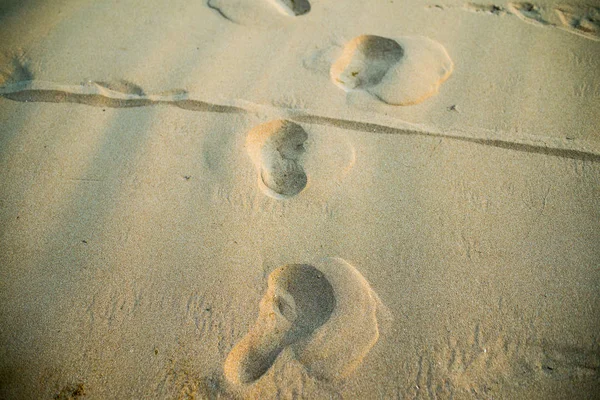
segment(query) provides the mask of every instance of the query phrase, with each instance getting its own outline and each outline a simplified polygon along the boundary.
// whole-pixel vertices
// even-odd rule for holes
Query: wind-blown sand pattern
[[[253,328],[232,350],[225,361],[225,376],[235,385],[252,383],[263,376],[286,347],[291,346],[296,357],[313,377],[330,381],[336,381],[345,378],[355,370],[379,338],[377,315],[378,310],[389,318],[389,314],[367,282],[355,268],[340,258],[327,258],[312,264],[292,264],[281,267],[270,273],[267,292],[261,301],[258,318]]]
[[[600,391],[600,247],[600,180],[598,4],[578,0],[495,1],[475,0],[336,1],[274,2],[270,0],[173,0],[169,1],[7,0],[0,3],[0,399],[594,399]],[[430,68],[433,60],[452,60],[451,76],[435,88],[442,71]],[[345,87],[331,76],[337,62]],[[423,100],[401,105],[410,97]]]
[[[437,93],[441,84],[451,75],[453,68],[453,63],[442,45],[425,37],[403,37],[396,40],[372,35],[361,35],[351,40],[345,45],[342,53],[332,66],[330,72],[332,80],[335,84],[347,91],[358,89],[367,91],[374,96],[388,104],[395,105],[409,105],[421,102]]]

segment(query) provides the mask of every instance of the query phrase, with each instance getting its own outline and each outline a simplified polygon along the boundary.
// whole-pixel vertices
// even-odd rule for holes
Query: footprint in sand
[[[582,6],[575,6],[564,5],[554,9],[560,20],[559,28],[596,41],[600,41],[600,7]]]
[[[305,150],[304,145],[309,136],[301,126],[293,122],[285,120],[275,120],[254,127],[248,134],[246,142],[248,152],[256,167],[258,174],[259,185],[266,194],[277,199],[291,198],[301,192],[307,186],[307,177],[302,165],[302,156]]]
[[[378,339],[379,333],[376,313],[384,308],[360,272],[343,260],[338,258],[328,258],[312,264],[292,264],[281,267],[269,274],[267,291],[260,303],[258,319],[249,333],[231,350],[224,364],[225,377],[233,384],[252,384],[268,371],[282,351],[288,347],[311,375],[318,379],[333,381],[345,378],[356,368]]]
[[[291,16],[296,16],[303,15],[309,12],[311,8],[308,0],[269,0],[281,13]]]
[[[207,0],[206,5],[222,17],[236,24],[277,28],[277,13],[294,17],[307,14],[311,10],[311,6],[308,0],[211,0]]]
[[[33,74],[29,68],[28,63],[25,57],[22,53],[20,53],[13,55],[8,55],[0,54],[0,87],[7,86],[13,84],[19,84],[29,82],[34,79]]]
[[[452,74],[453,64],[444,47],[439,43],[424,37],[404,37],[393,39],[372,35],[361,35],[349,41],[344,47],[339,56],[331,66],[330,71],[330,76],[333,82],[347,92],[355,90],[362,90],[367,92],[384,102],[393,105],[408,105],[418,103],[437,93],[441,84]]]
[[[489,14],[499,16],[504,16],[507,12],[505,8],[501,6],[493,4],[486,4],[468,3],[462,7],[464,9],[471,12]]]
[[[508,10],[523,21],[538,26],[550,26],[596,41],[600,41],[600,8],[596,7],[582,5],[578,6],[568,5],[561,5],[551,8],[527,2],[508,3]]]
[[[509,3],[508,6],[509,11],[514,15],[515,15],[525,22],[533,24],[542,26],[547,25],[552,25],[549,21],[544,18],[544,13],[542,9],[538,6],[534,4],[527,2],[519,2],[515,3]]]

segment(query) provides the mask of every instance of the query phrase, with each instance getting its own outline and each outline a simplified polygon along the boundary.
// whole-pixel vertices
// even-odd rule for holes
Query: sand
[[[176,1],[5,0],[0,5],[0,399],[600,399],[600,8],[592,2],[514,2],[408,1],[242,0]]]

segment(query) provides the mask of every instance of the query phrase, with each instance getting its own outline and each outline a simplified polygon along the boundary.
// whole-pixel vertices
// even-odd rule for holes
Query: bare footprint
[[[293,122],[285,120],[275,120],[254,127],[248,134],[246,143],[248,152],[256,167],[259,179],[259,185],[266,194],[277,199],[289,198],[301,192],[307,186],[307,177],[302,166],[302,156],[304,152],[304,142],[308,139],[308,135],[301,126]]]
[[[335,306],[335,299],[332,286],[320,271],[312,266],[304,264],[294,264],[280,267],[269,275],[267,292],[261,301],[259,309],[259,316],[251,332],[236,345],[227,357],[224,368],[226,379],[235,384],[249,384],[260,378],[272,365],[282,350],[293,343],[308,336],[328,320]]]
[[[278,21],[287,18],[278,18],[278,14],[282,14],[286,16],[299,16],[307,14],[312,9],[308,0],[210,0],[206,0],[206,5],[217,14],[229,21],[238,24],[252,26],[259,26],[265,28],[276,28],[279,26]]]
[[[330,382],[343,380],[353,373],[361,364],[369,352],[379,339],[381,328],[386,326],[392,319],[392,315],[379,298],[368,282],[356,268],[341,258],[334,257],[322,259],[313,263],[316,268],[321,271],[333,287],[336,300],[336,306],[331,316],[327,322],[310,336],[291,345],[296,357],[313,377]]]
[[[403,48],[394,40],[378,36],[370,35],[362,35],[355,38],[346,44],[343,54],[331,68],[331,75],[334,80],[334,82],[346,90],[359,89],[369,89],[380,83],[387,72],[402,59],[404,52]]]
[[[311,8],[310,4],[308,0],[270,0],[273,5],[282,13],[286,15],[292,16],[296,16],[303,15],[309,12]]]
[[[347,92],[354,90],[364,90],[386,103],[394,105],[405,105],[416,104],[437,93],[441,84],[451,75],[453,68],[453,63],[442,45],[430,39],[423,37],[403,37],[396,40],[374,35],[361,35],[351,40],[345,45],[341,54],[331,66],[330,71],[330,76],[333,82]]]
[[[249,333],[232,349],[225,362],[224,369],[226,378],[233,384],[251,384],[266,373],[283,350],[289,346],[298,360],[303,364],[309,374],[318,379],[333,381],[343,379],[355,370],[378,339],[379,333],[376,313],[385,309],[364,278],[358,271],[340,258],[328,258],[312,264],[293,264],[278,268],[269,275],[267,292],[260,303],[258,319]]]

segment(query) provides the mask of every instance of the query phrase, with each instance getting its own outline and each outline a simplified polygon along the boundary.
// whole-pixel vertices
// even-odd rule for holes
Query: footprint
[[[398,105],[405,105],[416,104],[437,93],[441,84],[452,74],[453,64],[444,47],[439,43],[424,37],[403,37],[396,40],[372,35],[361,35],[348,42],[344,47],[341,54],[331,66],[330,71],[330,76],[333,82],[347,92],[354,90],[364,90],[387,104]]]
[[[343,54],[331,68],[331,75],[334,80],[334,82],[346,90],[358,89],[367,89],[379,84],[387,72],[402,59],[404,52],[403,48],[394,40],[378,36],[370,35],[362,35],[353,39],[345,46]]]
[[[259,185],[266,194],[277,199],[291,198],[301,192],[307,186],[307,177],[302,166],[301,158],[304,152],[304,142],[308,139],[308,135],[301,126],[293,122],[285,120],[275,120],[254,127],[248,134],[246,143],[249,154],[257,168]]]
[[[274,29],[280,27],[282,20],[288,20],[290,19],[278,17],[278,13],[288,16],[300,16],[306,14],[310,11],[311,7],[308,0],[206,0],[206,5],[217,14],[223,18],[235,24]]]
[[[11,84],[18,84],[32,81],[34,79],[33,74],[29,68],[28,63],[23,54],[10,55],[12,56],[4,55],[0,55],[0,87],[7,86]]]
[[[259,306],[259,316],[251,332],[236,345],[226,359],[224,368],[226,379],[235,384],[248,384],[258,379],[270,368],[281,351],[286,347],[311,334],[329,319],[335,306],[335,299],[332,286],[320,271],[312,266],[304,264],[291,264],[279,268],[272,272],[268,279],[268,289]]]
[[[566,6],[558,6],[555,10],[560,20],[560,28],[593,40],[600,41],[600,8],[592,7],[577,7],[564,5]]]
[[[468,11],[479,13],[490,14],[498,16],[504,16],[507,12],[505,8],[501,6],[493,4],[487,4],[467,3],[463,8]]]
[[[308,0],[270,0],[273,5],[282,13],[286,15],[292,16],[296,16],[303,15],[309,12],[311,8],[310,4]]]
[[[545,19],[543,15],[544,14],[542,9],[536,5],[528,2],[522,2],[520,3],[509,3],[508,8],[511,12],[523,21],[529,23],[536,25],[542,25],[540,26],[550,25],[550,22]]]
[[[357,368],[379,337],[377,314],[385,309],[362,275],[348,263],[338,258],[326,258],[311,265],[303,264],[294,264],[281,267],[272,272],[268,280],[268,289],[260,304],[258,318],[253,328],[232,350],[225,361],[224,369],[226,378],[233,384],[250,384],[265,374],[273,364],[280,353],[289,345],[294,355],[314,378],[330,381],[335,381],[345,378]]]
[[[508,8],[511,13],[515,15],[523,21],[538,26],[550,26],[596,41],[600,41],[600,8],[589,6],[579,6],[563,5],[550,9],[527,2],[522,2],[518,3],[509,3]]]

